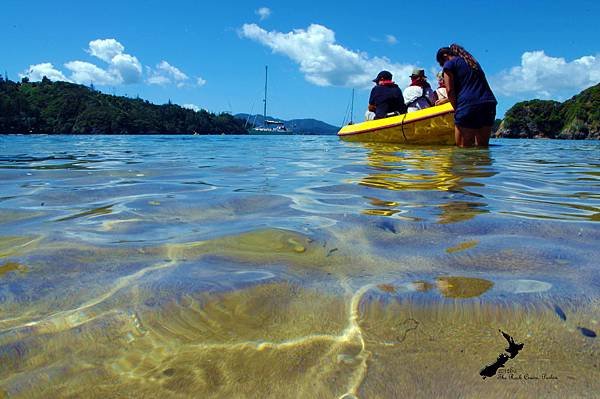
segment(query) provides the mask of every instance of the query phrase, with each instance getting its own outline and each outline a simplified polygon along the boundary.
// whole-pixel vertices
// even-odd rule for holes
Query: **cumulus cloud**
[[[158,66],[159,69],[165,72],[170,75],[175,79],[173,80],[180,81],[187,80],[188,76],[180,70],[177,68],[171,65],[167,62],[166,61],[162,61]]]
[[[176,84],[178,88],[185,86],[190,79],[186,74],[176,67],[163,60],[153,69],[148,67],[148,77],[147,82],[151,84],[161,85]]]
[[[89,42],[89,46],[86,52],[106,63],[106,67],[101,67],[95,64],[89,62],[78,60],[70,61],[64,64],[64,67],[71,72],[68,77],[61,71],[57,69],[50,63],[43,63],[35,65],[31,65],[28,70],[21,73],[21,76],[27,76],[32,80],[41,80],[43,76],[47,76],[50,80],[57,80],[73,82],[82,84],[113,85],[137,83],[141,81],[142,73],[142,66],[139,60],[135,56],[125,53],[125,47],[115,39],[98,39]]]
[[[200,87],[204,86],[207,82],[206,80],[201,77],[197,77],[196,79],[196,83],[198,87]]]
[[[116,85],[121,83],[122,81],[120,77],[91,63],[82,61],[72,61],[66,63],[65,67],[71,71],[70,80],[77,83],[84,84],[88,84],[92,83],[98,85]]]
[[[190,109],[197,112],[201,110],[201,109],[198,105],[192,104],[184,104],[180,106],[187,109]]]
[[[131,55],[122,53],[124,54],[116,54],[110,61],[109,72],[119,78],[120,82],[127,84],[131,84],[140,82],[142,74],[142,68],[141,64],[137,58]]]
[[[27,70],[19,74],[19,78],[27,77],[31,81],[41,81],[44,76],[53,81],[69,81],[61,71],[57,69],[50,63],[39,63],[41,64],[30,65]]]
[[[171,81],[168,77],[158,74],[154,72],[148,67],[147,67],[149,71],[148,74],[149,75],[146,81],[146,82],[150,84],[155,85],[165,86],[171,83]]]
[[[115,39],[98,39],[89,42],[89,49],[86,51],[90,54],[106,62],[110,63],[113,58],[118,55],[123,53],[125,49],[124,46]]]
[[[271,10],[267,7],[261,7],[255,11],[255,14],[259,16],[261,21],[267,19],[271,14]]]
[[[267,31],[255,24],[244,24],[240,31],[240,36],[253,40],[270,48],[275,53],[284,55],[297,63],[306,80],[316,85],[321,86],[368,87],[372,85],[371,81],[379,71],[386,69],[392,72],[399,82],[405,76],[409,76],[413,66],[409,65],[392,63],[389,59],[382,57],[369,57],[366,53],[349,50],[336,42],[335,33],[326,27],[318,24],[312,24],[306,29],[298,29],[285,33],[274,31]]]
[[[64,66],[71,71],[70,80],[74,82],[82,84],[113,85],[138,83],[141,79],[142,73],[142,66],[138,59],[134,56],[124,52],[125,47],[115,39],[97,39],[89,42],[89,46],[86,51],[91,55],[107,63],[106,68],[102,68],[94,64],[79,60],[67,62]]]
[[[520,65],[501,72],[490,79],[494,89],[507,96],[525,94],[532,94],[542,97],[550,97],[563,94],[570,95],[600,82],[600,55],[593,56],[589,55],[568,62],[563,57],[554,57],[546,55],[544,51],[532,51],[523,53]]]

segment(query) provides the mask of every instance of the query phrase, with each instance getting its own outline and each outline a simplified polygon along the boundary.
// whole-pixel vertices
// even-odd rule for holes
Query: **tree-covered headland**
[[[497,131],[497,136],[509,138],[548,138],[571,139],[600,139],[600,83],[583,91],[579,94],[562,103],[549,100],[535,100],[520,102],[516,104],[507,111],[504,118]]]
[[[46,78],[39,82],[29,82],[26,77],[20,82],[14,82],[0,77],[0,133],[63,134],[206,134],[242,134],[247,133],[244,122],[227,113],[215,114],[204,110],[196,111],[173,104],[156,105],[142,99],[104,94],[91,87],[61,81],[53,82]]]

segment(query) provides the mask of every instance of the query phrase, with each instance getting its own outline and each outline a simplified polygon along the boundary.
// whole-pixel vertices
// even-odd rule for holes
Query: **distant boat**
[[[254,135],[290,135],[294,134],[293,131],[285,126],[284,122],[280,121],[271,120],[267,120],[267,93],[268,71],[268,66],[265,66],[265,80],[264,97],[263,101],[264,105],[263,112],[263,126],[255,126],[254,128],[250,129],[249,134]]]

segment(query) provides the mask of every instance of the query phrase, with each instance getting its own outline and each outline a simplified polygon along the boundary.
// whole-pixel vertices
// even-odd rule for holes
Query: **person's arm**
[[[368,106],[368,110],[371,112],[375,112],[377,106],[375,105],[379,102],[378,101],[377,87],[374,87],[371,91],[369,98]]]
[[[450,71],[445,69],[444,72],[444,81],[447,93],[448,99],[452,105],[455,110],[456,110],[456,95],[453,81],[454,79],[453,75]]]
[[[439,88],[436,90],[436,94],[438,99],[435,104],[436,105],[440,105],[449,102],[449,100],[446,94],[445,93],[445,88]]]

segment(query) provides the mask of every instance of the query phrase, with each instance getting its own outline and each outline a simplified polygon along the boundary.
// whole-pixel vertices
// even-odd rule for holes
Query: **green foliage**
[[[52,82],[44,76],[42,82],[30,82],[24,79],[19,83],[8,80],[0,79],[0,133],[7,133],[122,134],[175,134],[198,133],[202,134],[221,133],[247,133],[243,122],[226,113],[218,115],[202,110],[198,112],[172,104],[156,105],[144,100],[103,94],[90,87],[64,82]]]
[[[554,137],[559,134],[563,126],[563,123],[560,111],[561,105],[559,102],[546,100],[533,100],[517,103],[506,112],[503,127],[505,130],[518,132],[519,137],[523,137],[532,138],[541,135],[546,135],[549,137]]]
[[[563,133],[571,134],[578,133],[586,133],[598,135],[600,132],[600,83],[585,90],[578,95],[564,102],[561,112],[565,122],[565,127]]]
[[[531,138],[535,137],[558,138],[600,138],[600,83],[585,90],[564,103],[546,100],[534,100],[517,103],[506,112],[500,131],[502,137],[512,137]]]

